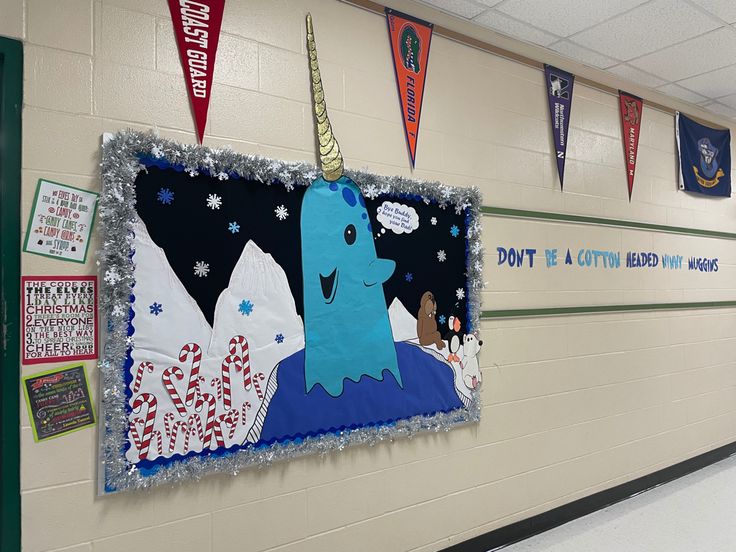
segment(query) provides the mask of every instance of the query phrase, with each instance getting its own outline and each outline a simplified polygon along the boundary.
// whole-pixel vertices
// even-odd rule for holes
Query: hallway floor
[[[730,552],[736,551],[736,455],[711,466],[544,533],[505,548],[503,552]]]

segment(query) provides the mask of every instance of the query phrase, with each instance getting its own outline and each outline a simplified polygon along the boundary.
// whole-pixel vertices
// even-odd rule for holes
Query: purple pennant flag
[[[545,81],[549,102],[551,125],[556,152],[556,158],[561,189],[563,185],[565,160],[571,107],[573,91],[574,75],[567,72],[545,64]]]

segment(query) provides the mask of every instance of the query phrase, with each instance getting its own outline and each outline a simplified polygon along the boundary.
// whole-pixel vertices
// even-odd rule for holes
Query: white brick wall
[[[736,439],[736,310],[606,315],[487,321],[482,324],[484,378],[482,423],[454,431],[300,460],[176,487],[96,498],[96,435],[89,430],[44,443],[34,444],[25,407],[21,413],[23,536],[24,551],[108,552],[139,549],[193,551],[433,551],[663,467]],[[576,87],[564,194],[560,192],[552,157],[541,72],[437,37],[433,39],[415,176],[482,188],[487,205],[564,212],[735,231],[736,202],[689,197],[677,191],[672,116],[645,108],[634,199],[627,200],[616,98],[580,84]],[[25,40],[25,96],[23,154],[23,221],[27,220],[37,179],[42,176],[87,189],[99,189],[100,133],[125,127],[158,129],[163,136],[194,143],[193,126],[165,0],[0,0],[0,34]],[[331,118],[349,165],[387,174],[410,175],[383,18],[332,0],[228,0],[222,29],[206,144],[285,159],[315,160],[303,30],[306,10],[312,11]],[[736,259],[733,242],[556,224],[485,219],[484,238],[488,252],[486,309],[630,302],[722,300],[734,298],[733,269]],[[576,271],[567,276],[501,271],[495,265],[495,246],[512,242],[559,245],[576,240],[619,248],[653,246],[717,251],[730,267],[720,278],[679,280],[640,273],[638,277]],[[94,260],[81,266],[23,254],[23,274],[93,274]],[[23,368],[26,375],[49,366]]]

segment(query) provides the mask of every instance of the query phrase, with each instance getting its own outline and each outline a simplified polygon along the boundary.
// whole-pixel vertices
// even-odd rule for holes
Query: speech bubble
[[[419,218],[414,208],[398,203],[389,202],[385,201],[377,210],[377,220],[386,228],[397,234],[410,233],[419,227]]]

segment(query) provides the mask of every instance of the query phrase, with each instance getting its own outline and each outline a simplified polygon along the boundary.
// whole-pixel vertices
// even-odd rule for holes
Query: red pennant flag
[[[206,124],[213,74],[225,0],[168,0],[173,25],[193,113],[199,142],[202,143]]]
[[[433,24],[396,11],[389,8],[385,8],[398,91],[402,109],[406,137],[412,165],[414,168],[420,117]]]
[[[629,200],[631,200],[632,195],[637,156],[643,105],[643,99],[621,91],[619,91],[622,126],[626,168],[628,183]]]

